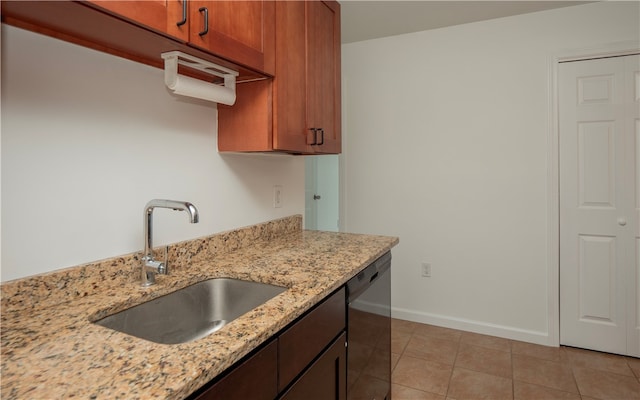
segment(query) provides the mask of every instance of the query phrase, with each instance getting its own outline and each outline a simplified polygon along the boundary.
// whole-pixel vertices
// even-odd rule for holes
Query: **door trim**
[[[559,95],[558,86],[559,64],[563,62],[622,56],[640,52],[640,41],[625,41],[606,44],[595,47],[576,49],[569,49],[550,56],[548,62],[549,89],[548,93],[549,99],[548,141],[549,145],[547,156],[547,190],[548,252],[547,256],[548,288],[548,298],[547,302],[548,314],[548,345],[558,347],[560,343],[560,226],[559,157]]]

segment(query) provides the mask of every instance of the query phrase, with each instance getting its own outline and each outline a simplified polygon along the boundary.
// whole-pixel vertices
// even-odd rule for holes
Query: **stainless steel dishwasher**
[[[391,279],[391,253],[387,252],[371,264],[347,283],[347,319],[348,323],[347,340],[347,399],[372,400],[391,400],[391,394]]]

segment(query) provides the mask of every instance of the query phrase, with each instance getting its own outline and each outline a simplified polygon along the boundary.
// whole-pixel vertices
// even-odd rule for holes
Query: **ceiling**
[[[342,43],[348,43],[432,29],[509,16],[540,11],[548,9],[577,5],[587,3],[586,1],[558,1],[554,0],[538,1],[430,1],[426,0],[418,1],[399,1],[340,0],[342,19],[341,27]]]

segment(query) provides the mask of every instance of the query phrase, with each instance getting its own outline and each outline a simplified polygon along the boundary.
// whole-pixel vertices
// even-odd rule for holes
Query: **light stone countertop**
[[[132,254],[2,284],[0,398],[5,399],[182,399],[215,377],[264,342],[398,243],[398,239],[394,237],[310,231],[303,231],[301,215],[278,220],[169,246],[170,275],[157,277],[157,284],[149,289],[139,288],[138,254]],[[286,286],[288,290],[208,336],[189,343],[170,345],[157,344],[95,325],[93,321],[194,283],[216,277],[229,277]]]

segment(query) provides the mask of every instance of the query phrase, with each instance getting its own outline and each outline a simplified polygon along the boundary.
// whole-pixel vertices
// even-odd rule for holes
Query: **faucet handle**
[[[158,273],[161,274],[168,274],[169,272],[169,264],[168,260],[169,246],[165,246],[163,247],[164,251],[164,259],[163,261],[158,268]]]
[[[168,268],[166,264],[162,262],[156,262],[158,263],[157,268],[157,273],[159,274],[166,275],[168,272]]]
[[[152,286],[155,282],[155,275],[158,273],[163,273],[166,269],[162,262],[156,261],[149,257],[143,257],[142,261],[143,265],[142,270],[142,286],[145,287]]]

